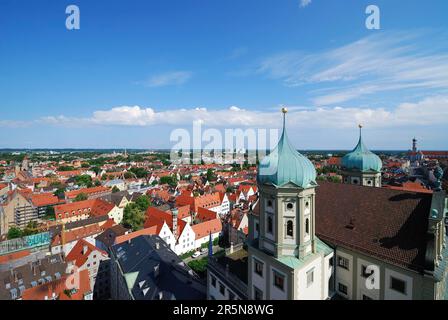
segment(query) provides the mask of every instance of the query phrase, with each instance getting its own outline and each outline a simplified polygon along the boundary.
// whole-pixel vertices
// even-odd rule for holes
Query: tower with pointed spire
[[[362,126],[360,123],[359,128],[359,138],[358,143],[354,149],[342,158],[342,174],[344,183],[375,187],[382,187],[381,177],[382,161],[378,156],[370,151],[363,142],[362,131]]]
[[[281,137],[275,149],[259,163],[257,179],[260,197],[259,238],[248,244],[248,298],[257,300],[286,299],[292,300],[311,299],[316,300],[328,298],[329,261],[333,254],[332,250],[315,235],[315,207],[316,171],[311,161],[297,151],[291,144],[287,136],[286,119],[287,109],[283,107],[283,129]]]

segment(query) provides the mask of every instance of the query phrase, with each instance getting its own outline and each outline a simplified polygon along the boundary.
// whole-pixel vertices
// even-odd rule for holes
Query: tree
[[[88,195],[84,193],[81,193],[79,194],[75,197],[74,202],[78,202],[88,200]]]
[[[99,186],[101,186],[101,182],[98,180],[96,180],[94,184],[94,185],[98,187]]]
[[[212,181],[216,180],[216,175],[214,173],[213,169],[208,169],[207,172],[207,179],[208,181]]]
[[[129,228],[135,231],[142,229],[144,224],[145,218],[145,214],[139,207],[136,203],[130,203],[125,207],[123,215],[123,219],[122,224],[127,228]]]
[[[116,193],[120,191],[120,189],[116,186],[115,185],[112,189],[112,193]]]
[[[48,206],[46,209],[46,210],[45,214],[43,218],[49,220],[51,219],[55,219],[55,211],[53,206]]]
[[[143,195],[136,199],[135,203],[141,211],[146,212],[147,208],[152,205],[150,197],[147,195]]]
[[[89,175],[81,175],[75,177],[74,180],[77,185],[82,186],[89,188],[93,186],[92,179],[93,178]]]
[[[58,199],[64,199],[65,197],[65,188],[58,188],[54,193],[54,195],[58,197]]]
[[[60,166],[58,169],[58,171],[73,171],[74,169],[74,167],[72,166]]]
[[[175,186],[177,185],[177,181],[175,177],[171,176],[165,176],[160,178],[160,184],[167,184],[171,186]]]
[[[139,178],[145,178],[149,173],[146,169],[139,167],[138,168],[134,167],[129,170],[129,171],[136,175],[138,179]]]
[[[188,266],[199,275],[203,277],[206,273],[208,263],[208,259],[207,258],[203,258],[199,260],[193,260],[188,263]]]
[[[335,183],[341,183],[342,181],[340,177],[338,176],[330,176],[329,178],[328,176],[328,181]]]
[[[18,228],[13,226],[13,227],[10,228],[8,232],[7,237],[9,240],[18,238],[22,237],[22,231]]]
[[[22,236],[28,236],[30,235],[39,233],[38,226],[38,225],[36,221],[30,221],[25,228],[22,233]]]

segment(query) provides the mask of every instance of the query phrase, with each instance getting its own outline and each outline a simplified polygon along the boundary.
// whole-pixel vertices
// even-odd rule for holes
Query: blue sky
[[[304,7],[299,0],[131,0],[125,1],[1,0],[0,9],[0,148],[59,148],[63,147],[86,148],[171,148],[170,134],[174,128],[191,128],[193,120],[202,120],[205,126],[216,128],[275,128],[281,125],[280,105],[289,106],[288,122],[290,138],[299,149],[351,149],[357,142],[357,123],[363,122],[366,142],[371,149],[407,149],[415,135],[423,149],[447,149],[448,101],[448,6],[447,0],[413,1],[312,0]],[[70,31],[65,28],[65,8],[70,4],[78,5],[81,13],[81,30]],[[365,9],[372,3],[381,9],[381,30],[367,30]]]

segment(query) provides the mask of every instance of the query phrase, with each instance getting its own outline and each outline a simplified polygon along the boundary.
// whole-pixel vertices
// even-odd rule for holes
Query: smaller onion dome
[[[342,167],[346,169],[359,171],[364,172],[377,172],[381,171],[382,167],[382,162],[380,158],[369,150],[368,149],[363,142],[362,137],[362,127],[363,126],[359,125],[360,130],[360,134],[358,143],[354,149],[349,153],[345,155],[342,159]]]

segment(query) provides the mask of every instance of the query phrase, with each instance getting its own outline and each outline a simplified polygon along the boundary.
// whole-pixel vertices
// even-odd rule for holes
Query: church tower
[[[359,125],[359,138],[358,143],[353,150],[342,158],[342,170],[343,182],[349,184],[353,184],[374,187],[382,187],[381,176],[382,162],[380,158],[369,150],[363,142],[362,133],[362,125]]]
[[[311,161],[295,150],[288,140],[286,129],[286,117],[287,109],[283,107],[283,132],[276,148],[260,162],[257,179],[260,198],[259,237],[253,242],[249,244],[249,287],[249,299],[263,300],[278,299],[324,299],[328,298],[329,261],[333,254],[332,250],[315,236],[315,207],[316,171]]]

